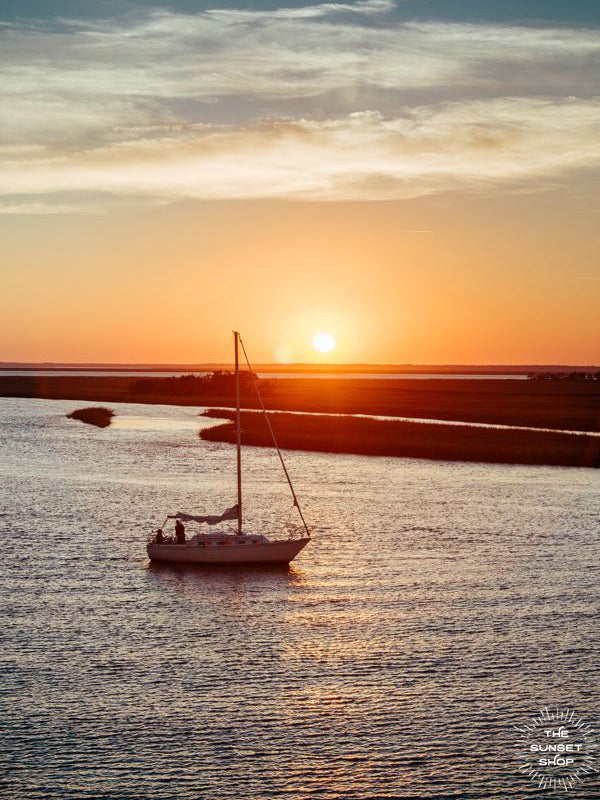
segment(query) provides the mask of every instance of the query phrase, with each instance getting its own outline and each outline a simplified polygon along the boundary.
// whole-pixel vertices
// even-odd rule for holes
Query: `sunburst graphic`
[[[554,711],[546,707],[529,722],[514,726],[520,737],[516,741],[520,763],[519,770],[542,789],[555,789],[569,791],[587,775],[599,772],[595,765],[596,745],[594,728],[583,717],[579,717],[574,710],[556,707]]]

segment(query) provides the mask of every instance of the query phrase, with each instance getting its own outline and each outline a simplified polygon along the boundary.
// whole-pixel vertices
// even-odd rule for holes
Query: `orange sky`
[[[0,9],[0,214],[0,361],[193,362],[228,361],[231,328],[241,330],[254,360],[396,363],[600,363],[598,227],[600,158],[600,14],[595,5],[539,0],[531,7],[515,0],[492,4],[460,0],[351,0],[341,3],[266,0],[237,3],[182,0],[100,4],[84,0],[78,3],[32,3],[14,13]],[[332,354],[316,354],[311,341],[318,331],[330,332],[338,342]]]
[[[52,215],[36,217],[34,237],[27,217],[0,219],[5,264],[2,300],[0,360],[131,362],[184,362],[221,361],[230,358],[230,330],[240,328],[255,360],[404,363],[597,363],[600,359],[599,282],[596,278],[595,213],[585,198],[566,198],[556,190],[533,198],[526,194],[490,198],[452,193],[429,198],[373,203],[305,203],[295,201],[180,203],[171,206],[102,215]],[[336,351],[321,357],[312,348],[312,335],[323,329],[337,338]]]

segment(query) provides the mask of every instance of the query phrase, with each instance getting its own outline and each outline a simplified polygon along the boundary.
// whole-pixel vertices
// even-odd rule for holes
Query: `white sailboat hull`
[[[147,548],[148,556],[152,561],[174,563],[197,564],[282,564],[289,563],[305,546],[310,541],[309,537],[256,544],[249,543],[220,545],[216,544],[190,543],[181,544],[169,543],[164,544],[148,543]]]

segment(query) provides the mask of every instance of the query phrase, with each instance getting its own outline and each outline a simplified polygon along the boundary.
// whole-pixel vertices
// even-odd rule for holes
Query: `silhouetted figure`
[[[162,529],[158,528],[156,532],[155,537],[155,543],[158,544],[164,544],[164,538]]]
[[[180,519],[178,519],[175,526],[176,540],[178,544],[184,544],[186,540],[185,537],[185,528],[183,524]]]

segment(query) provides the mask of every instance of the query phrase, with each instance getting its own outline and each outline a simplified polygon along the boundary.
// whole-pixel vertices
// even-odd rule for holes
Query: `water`
[[[565,793],[539,790],[519,773],[513,727],[549,703],[571,708],[599,725],[597,600],[600,566],[597,470],[469,464],[290,452],[288,461],[315,538],[288,569],[223,569],[219,571],[149,566],[144,551],[145,536],[170,510],[221,511],[234,500],[234,451],[229,445],[199,441],[196,430],[219,421],[198,418],[194,408],[113,404],[118,423],[103,431],[65,418],[78,402],[2,399],[0,469],[2,546],[0,671],[3,687],[2,798],[207,798],[288,798],[544,798]],[[244,460],[248,526],[275,533],[293,510],[275,457],[270,450],[246,448]],[[571,797],[598,797],[598,775],[586,777]]]
[[[428,379],[501,380],[527,380],[528,376],[524,374],[465,374],[443,373],[370,373],[350,372],[346,373],[290,372],[257,372],[259,378],[272,379],[311,378],[326,379]],[[185,373],[180,370],[171,372],[163,371],[92,370],[14,370],[0,369],[0,376],[65,377],[177,377]],[[197,375],[208,375],[208,372],[193,372]]]

